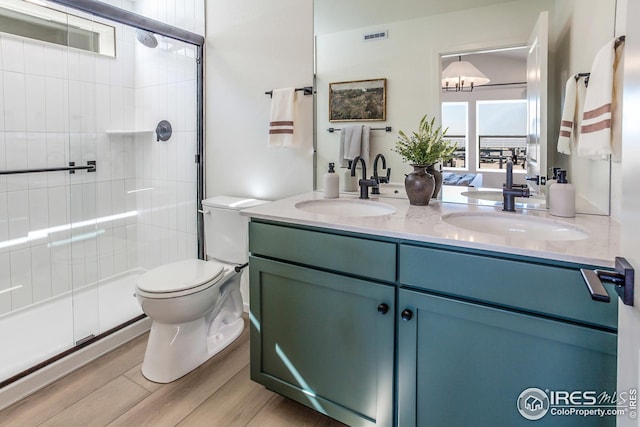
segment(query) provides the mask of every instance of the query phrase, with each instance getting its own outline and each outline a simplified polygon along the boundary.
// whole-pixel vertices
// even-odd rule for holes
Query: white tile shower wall
[[[139,266],[149,268],[180,259],[196,257],[197,245],[196,226],[196,170],[195,157],[197,145],[196,124],[196,87],[195,48],[159,37],[159,48],[151,49],[139,44],[134,45],[134,52],[137,59],[135,72],[136,100],[135,116],[137,123],[145,123],[142,127],[153,129],[160,120],[168,120],[172,126],[173,134],[167,142],[157,142],[155,134],[136,135],[135,153],[138,189],[137,208],[139,215],[138,229],[140,246],[138,252]]]
[[[202,35],[205,33],[204,9],[204,4],[205,0],[139,0],[132,2],[133,11],[147,17]],[[126,5],[118,6],[119,0],[109,0],[105,2],[121,7],[126,8]]]
[[[135,117],[134,40],[132,31],[118,28],[118,34],[130,37],[118,40],[118,59],[108,58],[6,35],[0,37],[0,169],[36,168],[63,165],[72,160],[82,165],[88,160],[98,160],[97,174],[82,172],[71,175],[61,172],[0,177],[0,283],[0,315],[67,291],[73,286],[78,287],[138,266],[138,227],[135,217],[92,225],[71,231],[63,230],[38,239],[26,239],[30,232],[77,222],[124,213],[134,206],[135,193],[128,195],[125,191],[136,191],[135,145],[139,137],[106,135],[104,131],[110,129],[136,129]],[[183,241],[188,240],[195,246],[194,238],[177,238],[170,242],[167,237],[163,243],[191,256]],[[177,254],[165,249],[164,258],[177,258]],[[70,245],[68,239],[72,237],[86,239]],[[168,169],[148,165],[148,170]],[[155,88],[161,92],[167,90],[159,85]],[[163,199],[168,206],[178,206]],[[172,159],[180,159],[172,152]],[[162,236],[171,236],[167,231]]]
[[[0,279],[0,314],[14,310],[87,284],[140,266],[150,268],[158,264],[196,256],[196,172],[194,157],[196,152],[195,49],[162,39],[158,50],[150,50],[134,42],[134,31],[117,26],[118,59],[112,59],[9,36],[0,36],[0,141],[0,169],[16,169],[64,165],[70,160],[83,165],[89,160],[98,160],[97,174],[79,172],[74,175],[59,172],[0,177],[0,260],[7,274]],[[10,239],[25,239],[31,231],[134,211],[139,215],[77,229],[57,231],[42,239],[6,244]],[[152,133],[125,135],[103,133],[111,129],[151,130],[162,118],[172,121],[174,135],[169,141],[157,144]],[[199,24],[195,23],[195,3],[176,15],[176,25],[190,15],[194,22],[184,27],[193,31]],[[178,6],[164,8],[166,16]],[[70,245],[70,237],[80,240]],[[5,292],[14,285],[17,290]]]

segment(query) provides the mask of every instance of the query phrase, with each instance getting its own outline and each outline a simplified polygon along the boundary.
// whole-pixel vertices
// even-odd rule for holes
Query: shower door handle
[[[96,172],[96,161],[88,161],[86,166],[76,166],[74,162],[69,162],[68,166],[45,168],[24,169],[18,170],[0,170],[0,175],[11,175],[15,174],[36,173],[46,172],[63,171],[69,171],[70,174],[74,174],[76,170],[87,170],[87,172]]]

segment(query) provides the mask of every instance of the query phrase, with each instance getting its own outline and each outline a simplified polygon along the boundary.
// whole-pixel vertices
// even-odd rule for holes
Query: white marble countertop
[[[322,192],[310,192],[258,206],[241,211],[243,215],[269,220],[382,236],[521,255],[605,267],[614,267],[614,259],[620,252],[620,237],[619,224],[608,216],[590,215],[578,215],[574,218],[560,218],[549,215],[547,211],[519,209],[514,213],[502,212],[500,206],[469,205],[432,200],[428,206],[411,206],[406,198],[378,196],[371,196],[370,200],[385,203],[394,207],[396,212],[388,215],[367,217],[353,217],[315,214],[296,208],[296,203],[309,200],[323,199]],[[475,213],[485,212],[503,215],[522,215],[546,218],[566,223],[583,230],[588,234],[587,238],[579,240],[540,240],[517,236],[504,236],[472,231],[449,224],[442,220],[442,215],[465,212]],[[340,194],[340,199],[358,199],[353,193]]]

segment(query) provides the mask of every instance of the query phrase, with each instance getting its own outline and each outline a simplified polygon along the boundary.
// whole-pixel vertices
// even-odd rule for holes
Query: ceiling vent
[[[388,38],[388,34],[387,30],[382,30],[384,31],[377,31],[363,34],[363,41],[370,41],[377,40],[386,39]]]

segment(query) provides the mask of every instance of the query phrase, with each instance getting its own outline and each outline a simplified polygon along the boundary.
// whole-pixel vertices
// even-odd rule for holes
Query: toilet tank
[[[240,264],[248,261],[248,217],[240,215],[240,210],[266,203],[267,201],[248,198],[243,198],[227,196],[216,196],[202,201],[202,208],[205,213],[203,216],[205,240],[205,247],[207,258],[214,258],[221,261]]]

